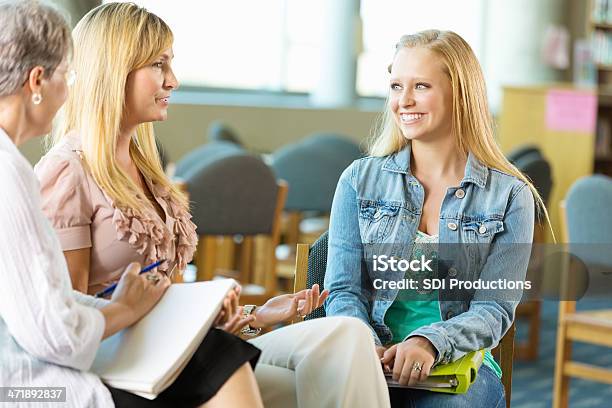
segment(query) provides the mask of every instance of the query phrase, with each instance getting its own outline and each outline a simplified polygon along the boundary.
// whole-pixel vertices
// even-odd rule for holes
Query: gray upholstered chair
[[[507,154],[507,158],[513,165],[519,159],[523,156],[529,154],[533,153],[537,153],[541,155],[541,151],[539,147],[535,145],[529,144],[524,144],[517,147],[511,151]]]
[[[176,165],[175,176],[182,179],[188,178],[190,172],[194,171],[210,162],[222,157],[230,156],[245,151],[242,147],[233,143],[221,141],[217,142],[204,144],[191,151],[180,159]]]
[[[551,168],[549,163],[542,155],[539,151],[532,150],[523,154],[512,163],[524,174],[528,176],[540,194],[543,200],[546,206],[553,186],[553,182]]]
[[[335,135],[316,135],[312,138],[308,138],[298,143],[284,146],[272,154],[271,165],[278,177],[287,181],[290,187],[285,210],[329,212],[337,182],[342,171],[354,160],[362,155],[358,145],[349,139]]]
[[[217,142],[221,141],[233,143],[240,146],[244,146],[242,142],[234,130],[224,123],[220,121],[213,121],[209,126],[207,130],[207,138],[208,142]]]
[[[240,259],[222,267],[238,267],[241,273],[239,277],[242,282],[259,285],[263,299],[273,295],[277,289],[274,249],[278,243],[280,232],[280,217],[286,194],[286,183],[278,182],[270,168],[262,162],[260,158],[243,152],[237,152],[216,157],[199,166],[195,170],[188,172],[185,180],[192,206],[193,221],[197,226],[199,239],[195,262],[198,269],[198,280],[212,279],[219,264],[219,237],[228,237],[231,242],[237,234],[241,237],[241,246]],[[241,299],[247,301],[249,293],[246,287]],[[235,250],[225,248],[231,252]]]
[[[593,310],[576,310],[575,294],[571,294],[572,289],[581,286],[576,280],[580,278],[579,271],[571,266],[586,265],[587,294],[592,291],[604,293],[590,293],[589,298],[605,299],[605,307],[612,306],[609,290],[612,278],[612,214],[610,207],[612,200],[612,178],[600,174],[580,179],[572,185],[561,205],[562,239],[572,254],[578,257],[581,262],[573,262],[569,257],[565,268],[561,268],[561,300],[559,306],[553,399],[553,408],[563,408],[568,407],[569,381],[572,376],[608,384],[612,384],[612,370],[572,360],[572,343],[576,341],[593,345],[612,347],[612,308]]]
[[[333,197],[339,177],[346,167],[353,161],[363,155],[359,147],[354,141],[345,137],[333,134],[316,134],[297,143],[284,146],[272,154],[270,164],[274,170],[277,177],[287,181],[289,185],[289,191],[285,208],[287,222],[285,230],[287,243],[292,244],[305,241],[300,236],[299,225],[305,212],[313,212],[317,214],[327,216],[331,208]],[[316,238],[328,226],[324,223],[322,230],[315,231],[312,239]]]

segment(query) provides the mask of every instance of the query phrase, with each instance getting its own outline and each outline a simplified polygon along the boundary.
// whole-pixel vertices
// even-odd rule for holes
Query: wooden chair
[[[243,151],[239,151],[210,160],[187,174],[186,181],[193,207],[193,220],[198,228],[198,246],[195,257],[198,280],[209,280],[220,274],[235,278],[244,284],[240,302],[258,304],[277,294],[276,261],[274,250],[280,239],[280,217],[288,189],[286,182],[277,181],[269,167],[258,158]]]
[[[305,244],[297,244],[295,270],[294,293],[318,283],[321,288],[323,288],[327,252],[328,236],[326,231],[312,246]],[[515,325],[513,324],[501,340],[498,346],[492,350],[492,353],[499,363],[502,371],[502,383],[505,389],[506,407],[510,408],[512,385],[512,377],[514,350]],[[306,317],[305,321],[314,318],[324,317],[325,315],[323,308],[319,308]]]
[[[608,384],[612,384],[612,371],[588,364],[571,360],[572,342],[577,341],[602,346],[612,347],[612,310],[576,311],[576,301],[568,300],[561,300],[559,304],[553,398],[553,408],[564,408],[568,406],[570,378],[576,377]],[[609,213],[609,205],[612,200],[612,179],[602,176],[590,176],[575,183],[569,190],[565,200],[560,203],[562,241],[570,251],[572,244],[601,243],[606,242],[612,246],[612,217]],[[568,272],[570,261],[569,256],[562,270],[560,299],[571,299],[570,289],[575,287],[575,283],[569,283],[572,278]]]

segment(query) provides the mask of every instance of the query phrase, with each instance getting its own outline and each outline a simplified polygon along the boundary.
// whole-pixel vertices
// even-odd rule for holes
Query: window
[[[357,75],[357,94],[364,96],[386,96],[388,87],[388,77],[387,68],[392,59],[394,52],[394,46],[402,35],[428,29],[441,29],[454,31],[462,36],[474,50],[477,57],[482,58],[484,46],[483,29],[485,0],[438,0],[418,1],[396,0],[361,0],[361,15],[363,26],[363,51],[358,60]]]
[[[165,20],[174,32],[175,72],[182,86],[298,92],[311,92],[318,81],[321,57],[320,49],[324,40],[321,25],[322,15],[327,11],[325,1],[339,0],[267,0],[263,1],[241,0],[183,0],[179,2],[164,0],[137,0],[136,3],[145,7]],[[356,89],[360,96],[385,96],[388,78],[385,70],[392,59],[395,44],[401,35],[429,28],[451,29],[462,35],[471,45],[478,56],[482,56],[483,43],[482,32],[484,0],[435,0],[421,1],[397,0],[361,0],[361,16],[363,23],[363,51],[358,59]]]
[[[313,22],[318,20],[325,0],[269,0],[263,1],[241,0],[210,0],[171,2],[166,0],[138,0],[137,3],[163,18],[172,29],[175,37],[174,47],[175,59],[173,64],[176,75],[183,86],[196,86],[258,90],[308,92],[318,79],[320,33]]]

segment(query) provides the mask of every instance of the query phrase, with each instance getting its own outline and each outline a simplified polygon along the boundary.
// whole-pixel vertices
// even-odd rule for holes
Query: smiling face
[[[131,125],[137,125],[143,123],[157,121],[164,121],[167,117],[167,110],[169,103],[169,99],[172,91],[178,87],[178,82],[171,67],[173,56],[172,47],[163,52],[149,64],[141,68],[132,71],[128,76],[126,84],[126,115],[124,119],[125,123]]]
[[[389,102],[394,118],[404,137],[410,140],[421,140],[426,141],[452,137],[452,88],[450,80],[444,71],[442,62],[436,54],[428,49],[417,47],[412,48],[404,47],[396,53],[391,69],[390,90]]]

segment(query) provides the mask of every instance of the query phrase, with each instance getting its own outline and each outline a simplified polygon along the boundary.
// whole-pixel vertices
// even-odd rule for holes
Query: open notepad
[[[227,294],[237,283],[231,279],[171,285],[154,309],[136,324],[110,337],[102,342],[95,359],[91,371],[100,376],[103,381],[113,387],[131,392],[149,399],[153,399],[173,382],[196,351],[220,311],[223,300]]]
[[[392,374],[385,372],[388,387],[394,387],[420,389],[424,389],[437,392],[460,394],[467,392],[467,391],[476,378],[478,370],[482,364],[485,352],[484,349],[466,354],[461,358],[451,363],[434,367],[425,381],[416,384],[412,386],[404,386],[400,384],[392,379]]]

